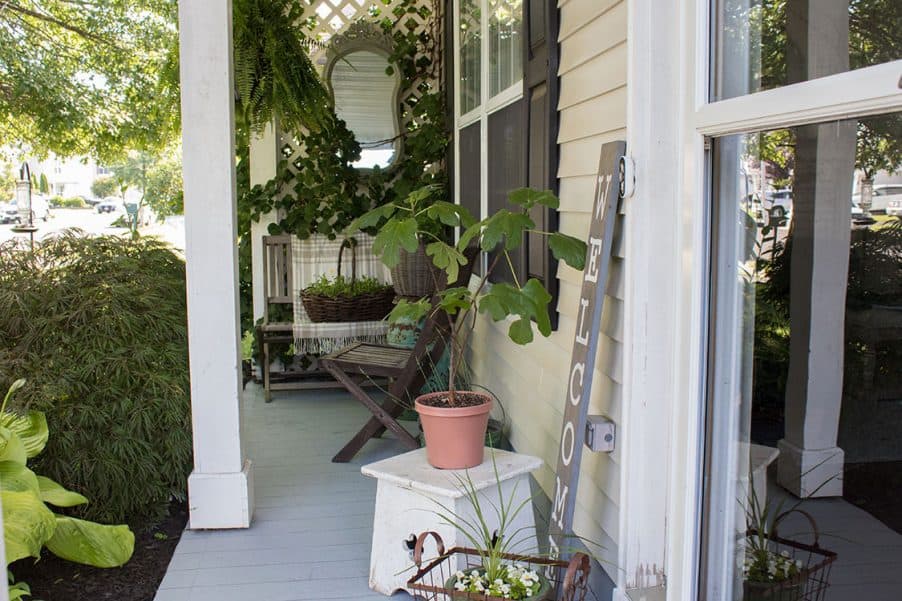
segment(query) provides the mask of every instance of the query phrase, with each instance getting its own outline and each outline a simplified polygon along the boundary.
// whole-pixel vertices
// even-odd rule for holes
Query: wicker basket
[[[419,246],[416,252],[410,253],[405,250],[401,250],[399,263],[391,271],[392,281],[398,296],[412,298],[432,297],[437,288],[437,282],[443,281],[442,276],[442,271],[437,269],[433,264],[431,258],[426,255],[424,242],[420,241]]]
[[[441,538],[436,532],[424,532],[419,535],[414,546],[414,563],[418,570],[407,582],[408,589],[417,601],[506,601],[501,598],[484,594],[458,592],[452,588],[448,588],[448,582],[458,570],[467,570],[481,566],[481,557],[475,549],[455,547],[446,552]],[[582,553],[575,553],[569,562],[554,560],[548,558],[508,554],[503,554],[502,558],[508,561],[525,565],[547,577],[551,585],[548,593],[541,596],[543,601],[554,599],[561,601],[583,601],[587,598],[590,564],[588,556]],[[429,536],[436,542],[438,557],[427,563],[423,557],[424,544]]]
[[[304,289],[300,295],[305,310],[310,320],[317,323],[328,322],[343,322],[374,321],[383,320],[391,310],[395,296],[395,292],[391,287],[383,291],[365,293],[352,296],[327,296]],[[356,243],[346,240],[340,247],[338,259],[338,275],[341,276],[343,251],[347,247],[351,247],[352,257],[351,281],[356,282]]]
[[[768,583],[747,581],[743,582],[743,601],[823,601],[829,586],[829,578],[832,564],[836,559],[836,553],[824,549],[819,546],[819,534],[817,526],[812,516],[803,510],[796,509],[780,514],[775,520],[770,532],[767,537],[769,550],[778,554],[784,552],[794,561],[799,560],[802,566],[798,575],[784,581]],[[776,530],[779,523],[790,513],[797,513],[802,515],[811,523],[814,540],[810,545],[779,537]],[[748,536],[757,536],[757,531],[749,530]]]

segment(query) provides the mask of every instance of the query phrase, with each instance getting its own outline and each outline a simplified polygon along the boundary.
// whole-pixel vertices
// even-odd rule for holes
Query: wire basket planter
[[[768,551],[776,556],[784,557],[793,562],[800,562],[801,566],[796,574],[787,579],[777,582],[758,582],[747,580],[743,581],[743,601],[824,601],[829,584],[829,579],[832,566],[837,557],[836,553],[822,548],[819,544],[819,533],[816,523],[811,515],[804,511],[796,509],[781,514],[775,520],[769,532],[765,535]],[[787,515],[794,512],[803,515],[810,523],[814,537],[812,545],[780,537],[777,532],[777,526]],[[750,529],[746,537],[760,537],[757,530]]]
[[[420,534],[414,547],[414,562],[418,570],[407,582],[409,592],[419,601],[510,601],[504,598],[485,594],[461,592],[447,586],[457,571],[466,571],[481,567],[481,559],[477,550],[464,547],[453,547],[446,552],[441,538],[437,533],[429,531]],[[543,589],[544,593],[529,597],[529,601],[584,601],[587,595],[590,564],[588,556],[582,553],[575,553],[569,562],[540,557],[504,553],[501,558],[541,573],[548,578],[549,586]],[[437,547],[437,557],[427,562],[422,558],[424,542],[431,536]]]

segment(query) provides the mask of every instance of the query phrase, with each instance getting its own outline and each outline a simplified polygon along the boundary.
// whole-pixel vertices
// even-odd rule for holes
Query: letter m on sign
[[[592,219],[589,230],[586,269],[582,282],[581,294],[576,314],[579,318],[574,339],[562,427],[551,519],[549,526],[550,548],[562,550],[562,555],[567,555],[566,549],[574,545],[565,540],[572,532],[572,525],[589,401],[594,371],[594,362],[598,348],[600,324],[610,263],[613,232],[620,201],[620,164],[626,150],[625,141],[606,143],[602,148],[597,176]],[[579,370],[580,377],[572,377],[575,367]]]

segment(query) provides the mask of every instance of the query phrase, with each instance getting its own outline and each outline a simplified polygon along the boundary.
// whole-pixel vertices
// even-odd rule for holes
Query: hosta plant
[[[84,496],[66,489],[49,478],[37,475],[27,466],[27,462],[42,451],[49,437],[47,422],[42,412],[32,411],[25,415],[7,412],[6,407],[12,395],[26,383],[21,379],[15,381],[5,395],[0,411],[0,500],[2,508],[5,551],[8,564],[27,557],[39,558],[43,546],[62,559],[102,568],[122,566],[132,556],[135,537],[126,525],[103,525],[55,513],[48,505],[63,508],[78,506],[89,502]],[[12,600],[29,593],[26,585],[19,583],[10,585],[9,593]]]

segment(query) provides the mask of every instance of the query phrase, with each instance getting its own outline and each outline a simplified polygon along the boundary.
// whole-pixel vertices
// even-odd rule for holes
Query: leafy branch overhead
[[[106,159],[118,156],[128,147],[154,149],[176,138],[179,124],[177,4],[170,0],[107,0],[103,2],[76,2],[69,0],[13,0],[0,2],[0,111],[0,147],[27,143],[38,155],[51,151],[63,156],[81,154]]]

